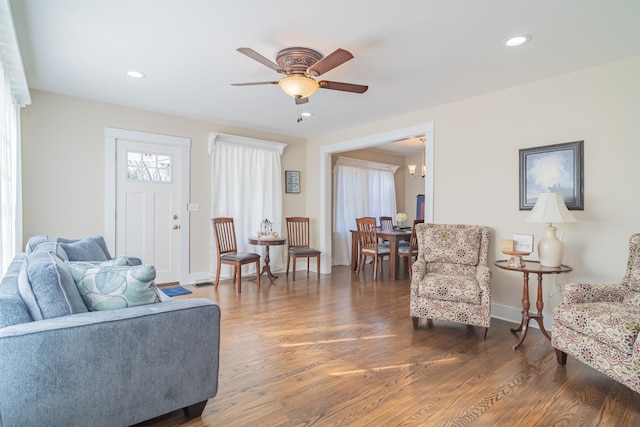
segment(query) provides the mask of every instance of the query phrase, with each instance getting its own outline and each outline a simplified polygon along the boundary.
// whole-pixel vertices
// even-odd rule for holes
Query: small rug
[[[171,297],[176,296],[190,294],[193,292],[181,286],[176,286],[174,287],[164,288],[160,288],[166,295]]]

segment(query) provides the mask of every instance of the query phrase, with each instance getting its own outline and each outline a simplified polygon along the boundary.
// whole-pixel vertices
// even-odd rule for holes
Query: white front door
[[[111,228],[113,241],[109,242],[115,249],[116,255],[124,255],[140,258],[144,264],[153,264],[156,269],[156,283],[182,282],[183,267],[188,260],[183,260],[181,247],[188,246],[189,218],[184,200],[185,176],[185,146],[181,138],[176,145],[173,137],[138,132],[111,130],[117,134],[112,138],[107,131],[107,155],[110,150],[114,151],[114,160],[111,166],[107,160],[107,187],[111,178],[115,188],[111,191],[107,189],[107,194],[112,193],[115,214],[112,225],[109,216],[109,203],[107,203],[107,237]],[[186,245],[184,232],[187,236]]]

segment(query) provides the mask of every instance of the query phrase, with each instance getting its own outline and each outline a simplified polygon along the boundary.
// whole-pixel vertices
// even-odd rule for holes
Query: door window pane
[[[127,179],[131,181],[166,182],[172,182],[172,156],[167,154],[162,154],[135,152],[131,151],[127,153],[127,164],[128,166]]]

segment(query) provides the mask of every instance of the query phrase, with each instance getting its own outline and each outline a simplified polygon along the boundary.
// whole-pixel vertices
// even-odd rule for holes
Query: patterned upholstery
[[[416,224],[416,233],[418,244],[418,257],[412,268],[412,277],[410,293],[410,314],[416,329],[420,317],[454,322],[483,327],[485,339],[487,330],[490,325],[491,307],[491,297],[490,293],[491,271],[487,265],[487,259],[489,240],[489,227],[473,225]]]
[[[568,354],[630,388],[640,393],[640,344],[636,341],[640,330],[640,234],[633,234],[629,240],[629,252],[626,274],[620,284],[598,284],[572,283],[566,285],[563,302],[553,310],[552,344],[556,351],[558,363],[565,366]]]

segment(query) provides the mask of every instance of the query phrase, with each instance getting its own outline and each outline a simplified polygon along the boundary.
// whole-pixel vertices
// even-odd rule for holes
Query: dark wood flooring
[[[219,288],[186,286],[193,294],[176,298],[205,297],[217,302],[222,309],[219,387],[217,396],[209,401],[201,418],[190,421],[179,411],[145,422],[145,426],[537,426],[627,426],[640,425],[635,393],[604,375],[570,357],[566,367],[559,366],[549,341],[536,329],[531,329],[521,348],[512,350],[518,338],[508,330],[513,324],[493,318],[486,341],[479,340],[479,331],[464,325],[435,321],[431,325],[421,322],[419,330],[414,330],[409,315],[408,278],[389,282],[386,262],[383,275],[373,282],[370,265],[358,277],[346,267],[338,267],[318,281],[313,273],[308,279],[304,272],[298,272],[296,283],[280,274],[274,285],[264,280],[260,289],[250,280],[243,281],[242,294],[237,294],[230,281],[222,281]]]

